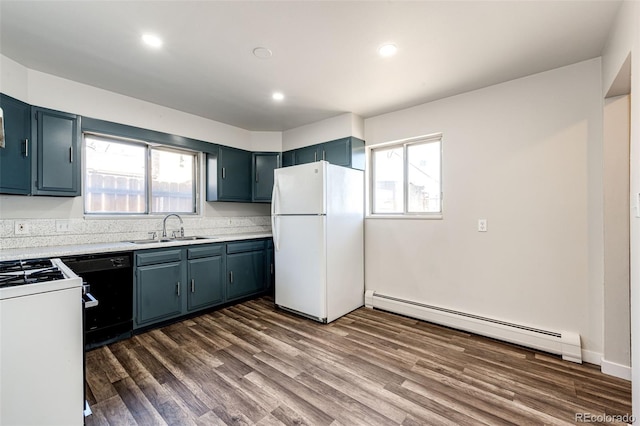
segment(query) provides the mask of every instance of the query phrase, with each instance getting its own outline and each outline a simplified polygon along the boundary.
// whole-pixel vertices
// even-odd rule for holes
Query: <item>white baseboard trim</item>
[[[602,362],[603,358],[602,357],[602,353],[583,349],[582,352],[582,357],[583,361],[591,364],[598,365],[600,366]]]
[[[620,378],[626,380],[631,381],[631,367],[627,366],[617,363],[605,360],[606,359],[602,358],[601,363],[601,371],[605,374]]]
[[[481,316],[471,313],[454,310],[444,307],[425,304],[420,302],[377,293],[373,290],[366,290],[365,295],[365,307],[384,310],[457,329],[462,330],[531,348],[560,355],[565,360],[582,364],[583,358],[580,335],[578,333],[565,330],[545,330],[531,325],[515,323],[500,319]],[[592,357],[600,363],[601,355]]]

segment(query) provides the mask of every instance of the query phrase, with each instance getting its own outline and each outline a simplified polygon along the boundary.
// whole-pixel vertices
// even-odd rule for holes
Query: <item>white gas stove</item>
[[[38,259],[20,261],[0,262],[0,424],[29,424],[48,425],[52,424],[79,425],[84,424],[84,369],[82,279],[75,274],[58,259]]]

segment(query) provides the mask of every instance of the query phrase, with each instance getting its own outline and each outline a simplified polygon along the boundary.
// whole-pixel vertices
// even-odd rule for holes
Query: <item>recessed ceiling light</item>
[[[151,34],[144,34],[142,37],[142,41],[147,45],[154,48],[159,48],[163,45],[163,41],[158,36]]]
[[[271,57],[273,53],[270,49],[263,47],[257,47],[253,49],[253,54],[258,58],[263,59],[267,59]]]
[[[383,45],[378,49],[378,53],[383,57],[390,57],[396,54],[397,50],[397,46],[396,45],[391,43],[388,43]]]
[[[284,94],[280,92],[274,92],[272,95],[272,99],[276,101],[282,101],[284,98]]]

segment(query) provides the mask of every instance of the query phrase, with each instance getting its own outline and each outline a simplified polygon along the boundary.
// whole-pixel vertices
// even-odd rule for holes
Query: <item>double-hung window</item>
[[[370,208],[372,216],[379,215],[413,215],[434,216],[442,213],[441,158],[442,135],[433,135],[395,142],[371,148],[370,153],[371,189],[371,204]]]
[[[112,137],[85,134],[84,139],[84,194],[85,214],[138,214],[197,213],[197,175],[198,153],[190,151],[154,145],[145,142],[124,140]]]

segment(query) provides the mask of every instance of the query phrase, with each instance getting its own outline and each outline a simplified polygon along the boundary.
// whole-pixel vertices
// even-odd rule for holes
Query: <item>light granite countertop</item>
[[[23,248],[0,250],[0,261],[20,260],[42,258],[53,258],[84,254],[115,252],[144,250],[149,249],[212,243],[216,243],[252,239],[265,238],[269,238],[273,235],[269,232],[263,232],[259,233],[240,233],[208,237],[202,239],[177,241],[159,242],[139,244],[131,242],[114,242],[87,244],[79,244],[59,246],[50,246]]]

